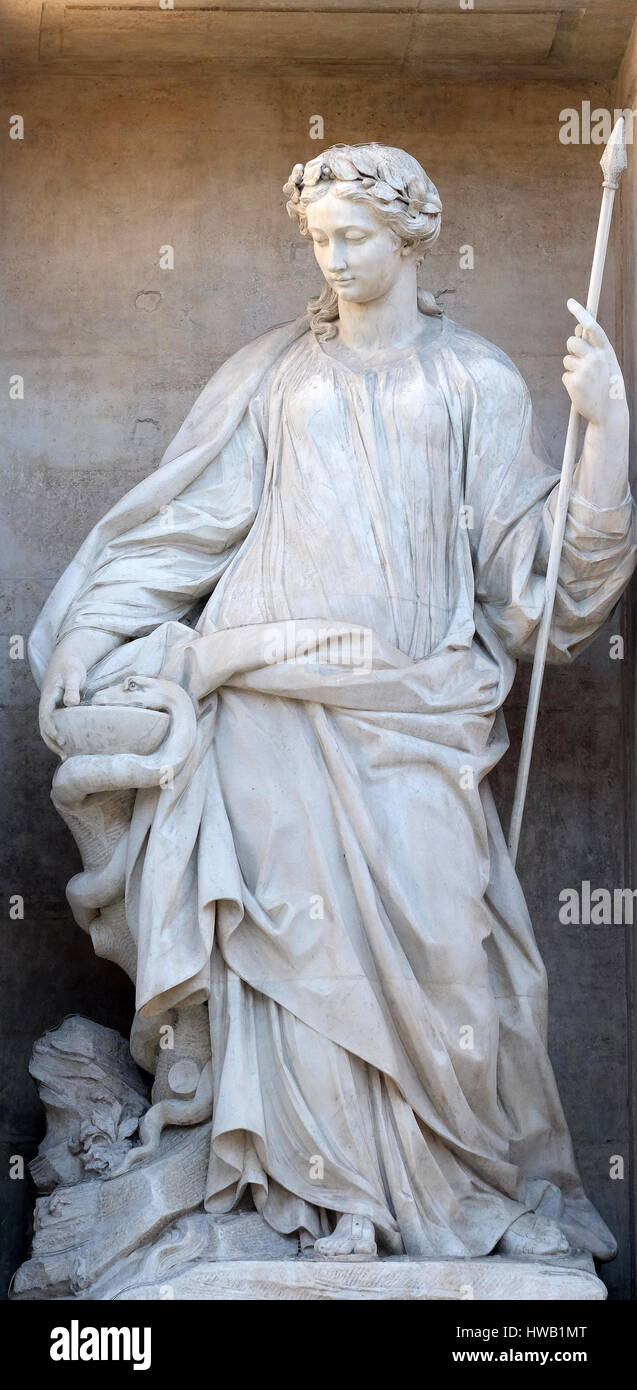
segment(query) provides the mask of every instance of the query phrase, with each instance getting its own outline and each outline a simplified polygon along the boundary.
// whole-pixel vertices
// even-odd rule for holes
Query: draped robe
[[[128,838],[126,911],[138,948],[137,1008],[141,1017],[161,1016],[167,1008],[209,1001],[215,1113],[205,1206],[229,1212],[248,1188],[268,1223],[281,1231],[326,1232],[342,1211],[371,1216],[385,1250],[424,1256],[486,1255],[521,1212],[534,1210],[556,1219],[573,1245],[609,1258],[615,1241],[582,1190],[546,1046],[546,978],[521,890],[505,846],[487,777],[508,746],[501,708],[520,657],[533,656],[558,483],[536,437],[527,388],[504,353],[444,317],[418,348],[379,355],[369,370],[346,367],[300,320],[272,331],[228,361],[200,396],[160,467],[99,523],[58,585],[31,638],[31,661],[40,677],[56,642],[74,628],[101,628],[128,640],[90,673],[92,690],[128,673],[168,676],[188,689],[198,713],[197,745],[171,788],[138,792]],[[549,651],[551,661],[568,661],[591,639],[616,602],[635,564],[633,503],[601,509],[575,494],[571,500]],[[181,620],[200,598],[208,598],[195,632]]]

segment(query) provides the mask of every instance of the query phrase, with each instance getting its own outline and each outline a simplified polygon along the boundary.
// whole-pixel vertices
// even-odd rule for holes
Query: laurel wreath
[[[290,202],[297,204],[300,200],[303,190],[314,186],[322,180],[336,180],[346,182],[359,182],[370,195],[386,205],[396,201],[404,204],[410,216],[435,215],[441,212],[441,201],[431,181],[418,176],[403,180],[393,172],[382,158],[377,159],[368,151],[348,148],[346,153],[339,151],[329,152],[329,159],[322,154],[304,164],[296,163],[283,189]]]

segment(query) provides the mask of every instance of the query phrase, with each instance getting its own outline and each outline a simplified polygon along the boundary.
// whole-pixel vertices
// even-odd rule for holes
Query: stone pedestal
[[[110,1297],[132,1300],[214,1300],[218,1301],[323,1300],[512,1301],[600,1301],[606,1298],[606,1288],[595,1275],[591,1259],[574,1256],[558,1261],[513,1260],[494,1256],[482,1259],[452,1260],[417,1260],[394,1258],[352,1262],[329,1262],[309,1258],[202,1262],[172,1272],[163,1283],[153,1282],[126,1289]]]

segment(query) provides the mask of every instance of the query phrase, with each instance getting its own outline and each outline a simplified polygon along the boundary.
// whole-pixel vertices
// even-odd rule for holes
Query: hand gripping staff
[[[578,451],[580,416],[572,404],[567,432],[545,583],[543,611],[538,631],[509,834],[509,850],[514,865],[517,856],[545,666],[573,475]],[[604,176],[602,201],[586,308],[596,319],[608,244],[614,200],[622,174],[627,165],[624,120],[621,116],[615,126],[600,162]]]

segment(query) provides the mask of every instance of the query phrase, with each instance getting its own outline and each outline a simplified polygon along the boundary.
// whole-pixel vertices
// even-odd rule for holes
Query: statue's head
[[[335,332],[333,325],[341,298],[364,304],[379,298],[390,289],[409,261],[415,268],[439,236],[442,203],[434,185],[416,160],[401,149],[372,143],[358,146],[337,145],[320,154],[305,165],[296,164],[285,187],[288,214],[298,222],[301,233],[313,242],[316,259],[326,280],[326,289],[309,307],[313,315],[313,328],[329,336]],[[424,312],[438,312],[432,297],[419,293],[419,303]]]

